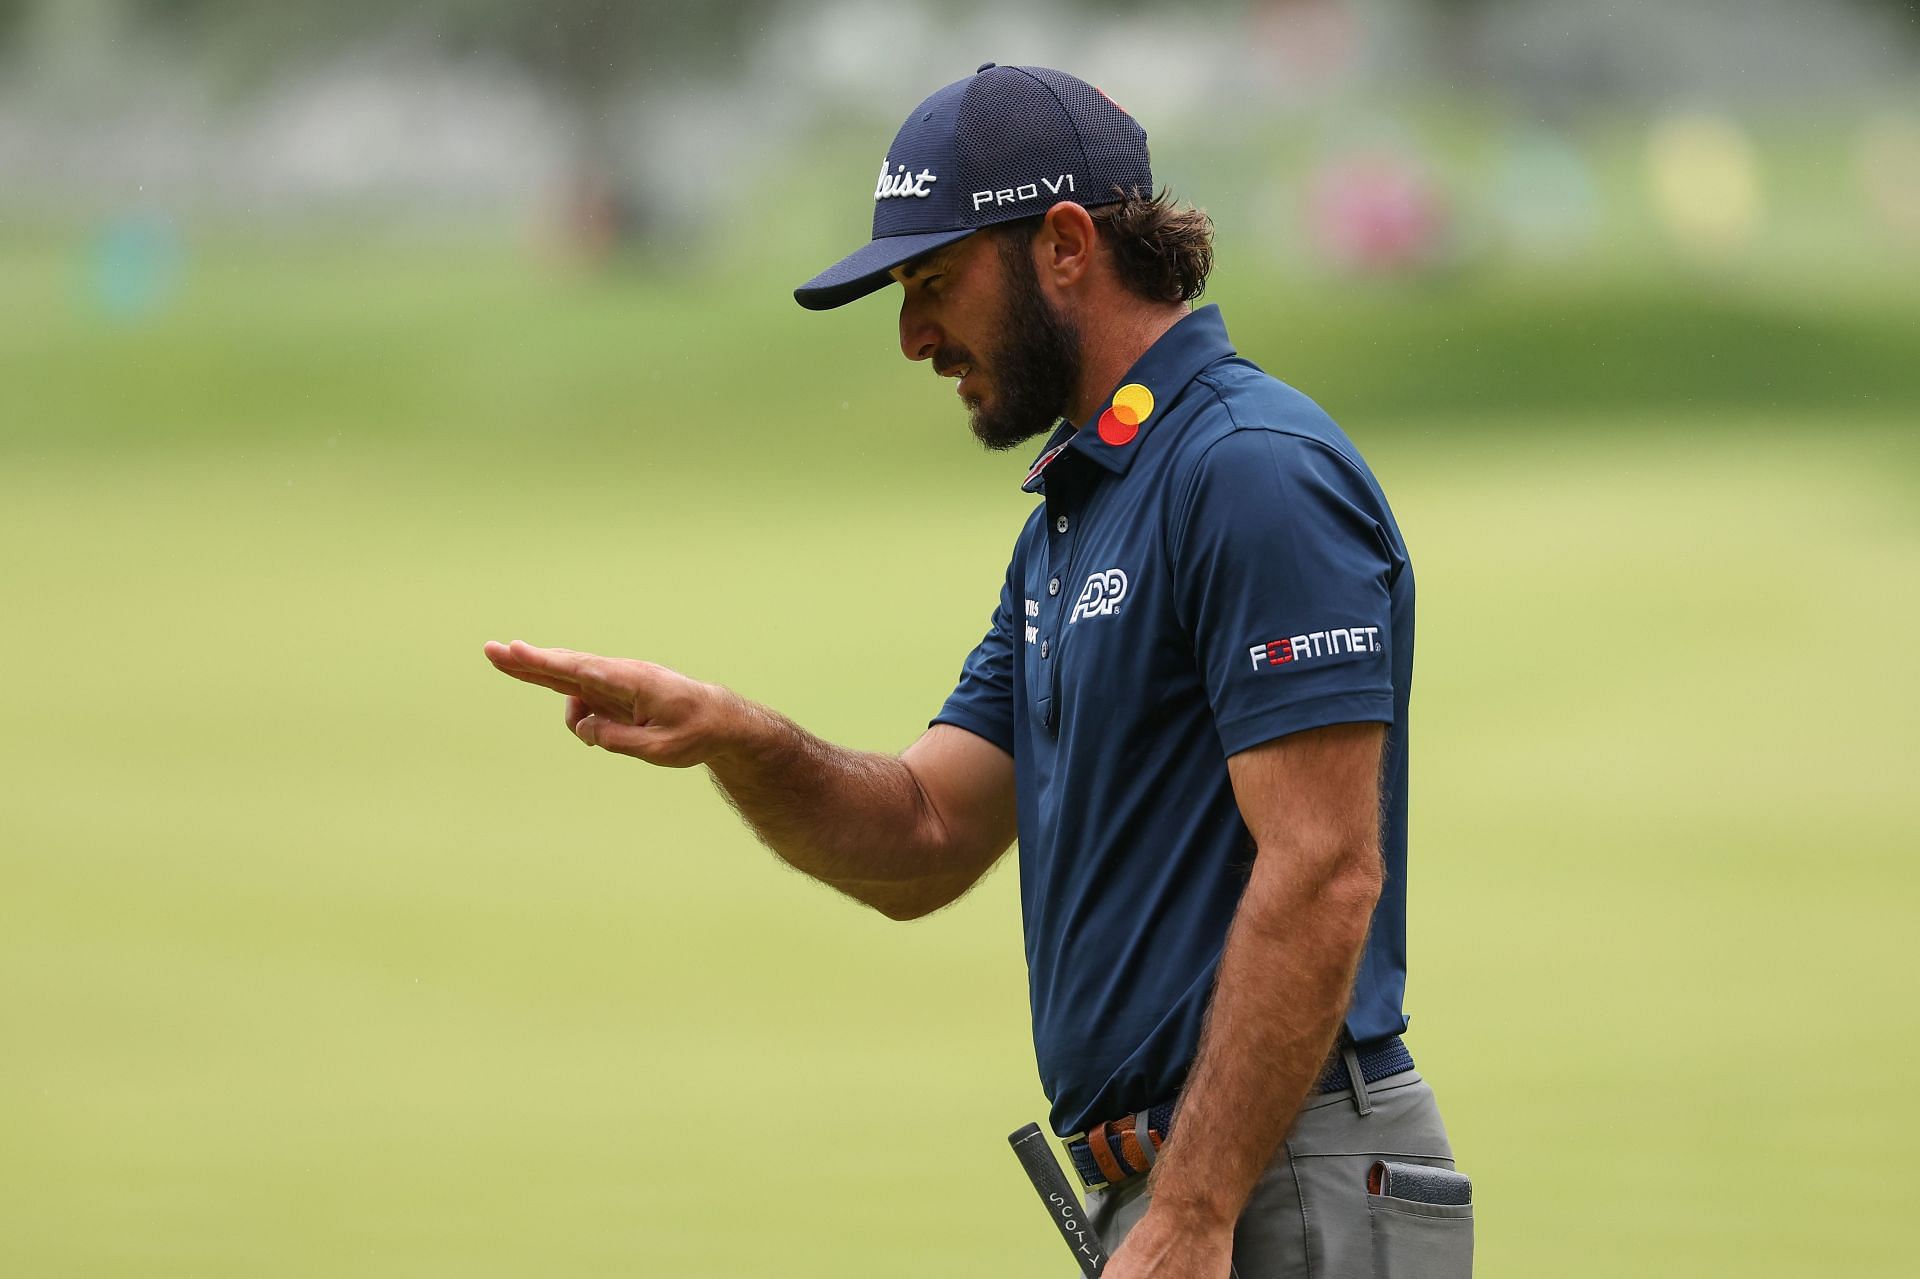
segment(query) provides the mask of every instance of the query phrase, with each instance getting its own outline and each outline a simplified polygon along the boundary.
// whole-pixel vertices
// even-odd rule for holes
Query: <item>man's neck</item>
[[[1186,303],[1125,308],[1093,332],[1083,328],[1082,374],[1068,420],[1077,428],[1101,409],[1126,372],[1172,327],[1191,312]]]

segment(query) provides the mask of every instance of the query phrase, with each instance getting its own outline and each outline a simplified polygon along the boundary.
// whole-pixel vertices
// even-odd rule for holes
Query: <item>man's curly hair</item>
[[[1213,222],[1202,209],[1175,201],[1165,187],[1157,195],[1147,199],[1136,189],[1119,202],[1090,208],[1088,212],[1112,251],[1119,278],[1129,291],[1149,301],[1169,303],[1191,301],[1202,295],[1213,264]]]

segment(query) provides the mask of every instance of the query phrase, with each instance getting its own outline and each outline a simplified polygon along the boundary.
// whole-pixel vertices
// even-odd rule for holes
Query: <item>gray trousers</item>
[[[1454,1167],[1452,1152],[1432,1091],[1417,1072],[1411,1069],[1366,1086],[1364,1102],[1350,1090],[1309,1098],[1279,1153],[1261,1177],[1236,1227],[1233,1266],[1236,1279],[1464,1279],[1472,1273],[1473,1207],[1414,1204],[1367,1193],[1367,1172],[1376,1159]],[[1111,1253],[1148,1209],[1147,1176],[1137,1176],[1104,1191],[1091,1192],[1086,1205],[1090,1221]]]

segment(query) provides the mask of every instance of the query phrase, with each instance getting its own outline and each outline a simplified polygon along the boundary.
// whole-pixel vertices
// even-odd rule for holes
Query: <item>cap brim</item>
[[[977,228],[961,228],[876,238],[794,290],[794,297],[801,306],[813,310],[832,309],[872,293],[889,283],[891,270],[922,254],[958,241],[974,233]]]

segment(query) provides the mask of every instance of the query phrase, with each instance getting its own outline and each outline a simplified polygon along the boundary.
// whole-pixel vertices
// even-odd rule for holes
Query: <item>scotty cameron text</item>
[[[1058,1215],[1060,1228],[1071,1246],[1087,1260],[1088,1264],[1098,1267],[1104,1257],[1091,1246],[1088,1240],[1088,1232],[1079,1220],[1072,1202],[1057,1192],[1048,1192],[1047,1199]]]

